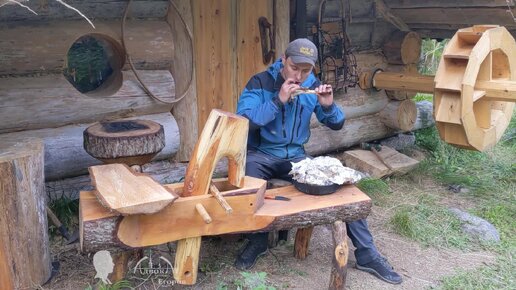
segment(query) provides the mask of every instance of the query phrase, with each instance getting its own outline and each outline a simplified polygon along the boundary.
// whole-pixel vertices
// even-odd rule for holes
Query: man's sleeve
[[[260,127],[265,125],[274,120],[283,105],[276,94],[271,100],[264,101],[264,90],[258,77],[254,76],[248,83],[239,98],[236,113],[249,119],[252,125]]]

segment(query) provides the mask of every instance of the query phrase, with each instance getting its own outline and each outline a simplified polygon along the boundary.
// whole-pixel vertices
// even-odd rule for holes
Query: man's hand
[[[295,82],[294,79],[288,78],[283,84],[281,88],[279,93],[279,97],[280,101],[284,104],[290,99],[292,93],[293,93],[300,88],[300,87],[299,83]]]
[[[316,93],[317,93],[318,101],[322,107],[330,107],[333,103],[333,93],[332,86],[328,84],[323,84],[316,88],[315,89]]]

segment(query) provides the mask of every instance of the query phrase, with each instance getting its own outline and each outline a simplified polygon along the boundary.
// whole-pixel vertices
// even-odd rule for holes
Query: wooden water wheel
[[[516,99],[516,42],[506,28],[493,25],[481,25],[458,30],[445,49],[442,56],[436,76],[408,75],[396,73],[382,72],[364,75],[365,79],[370,76],[371,80],[361,80],[362,89],[372,87],[389,90],[406,90],[434,93],[434,116],[440,136],[444,141],[458,147],[474,150],[483,151],[493,147],[500,140],[510,121]]]

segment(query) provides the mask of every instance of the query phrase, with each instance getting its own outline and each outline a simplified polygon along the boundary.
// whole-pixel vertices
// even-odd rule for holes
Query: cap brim
[[[290,56],[291,59],[293,63],[297,64],[304,63],[311,64],[309,65],[315,66],[315,63],[313,59],[307,57],[301,56]]]

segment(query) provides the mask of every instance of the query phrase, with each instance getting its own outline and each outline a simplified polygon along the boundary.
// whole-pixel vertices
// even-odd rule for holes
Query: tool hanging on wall
[[[315,43],[319,51],[319,58],[317,66],[318,76],[324,83],[331,84],[335,90],[347,89],[347,87],[355,87],[358,82],[357,63],[351,47],[351,44],[346,32],[346,29],[350,16],[348,16],[343,2],[341,2],[340,21],[324,21],[324,15],[326,0],[322,0],[319,7],[317,26],[312,29],[313,37]]]

